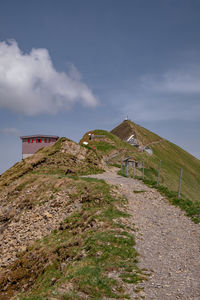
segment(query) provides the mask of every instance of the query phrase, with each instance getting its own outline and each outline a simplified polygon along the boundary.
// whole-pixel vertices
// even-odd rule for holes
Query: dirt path
[[[129,213],[132,215],[133,221],[138,229],[136,236],[136,248],[140,254],[139,261],[139,266],[152,271],[152,275],[149,280],[140,284],[141,287],[144,287],[144,293],[139,294],[137,299],[141,299],[145,296],[147,300],[153,299],[160,300],[174,300],[178,299],[185,300],[200,300],[200,226],[194,223],[188,218],[184,214],[180,209],[172,205],[162,196],[155,190],[147,187],[141,181],[126,178],[118,175],[114,172],[109,171],[105,173],[92,176],[97,178],[102,179],[111,184],[118,185],[119,189],[129,199]],[[139,194],[132,191],[141,191]]]
[[[160,140],[152,142],[149,143],[144,146],[144,148],[152,145],[161,143],[162,142],[167,141],[164,139],[160,139]]]

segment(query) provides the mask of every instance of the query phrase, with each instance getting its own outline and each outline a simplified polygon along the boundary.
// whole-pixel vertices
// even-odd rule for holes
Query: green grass
[[[137,258],[137,252],[133,247],[135,243],[132,235],[127,232],[120,232],[116,229],[111,231],[108,230],[94,233],[92,231],[84,243],[84,250],[88,253],[87,264],[75,271],[70,273],[69,278],[70,280],[78,282],[80,291],[90,295],[90,299],[101,299],[103,295],[112,298],[130,298],[123,293],[123,289],[119,285],[118,281],[106,276],[106,273],[114,271],[121,270],[122,279],[128,273],[130,277],[137,273],[137,281],[134,282],[142,281],[139,274],[140,272],[136,266]]]
[[[110,164],[110,166],[117,167],[117,168],[121,168],[121,165],[117,163],[112,163],[114,164]]]
[[[134,179],[138,179],[143,181],[146,185],[154,188],[158,190],[161,194],[165,196],[169,199],[170,203],[181,208],[182,210],[186,212],[186,215],[192,219],[195,223],[200,223],[200,202],[198,201],[192,201],[186,198],[182,197],[178,198],[178,193],[174,191],[170,191],[167,186],[160,184],[157,187],[157,181],[153,180],[152,179],[152,174],[156,174],[156,172],[152,171],[152,167],[150,170],[145,169],[145,177],[143,180],[141,176],[135,176]],[[126,177],[125,172],[124,170],[122,174],[121,171],[122,170],[118,171],[118,175],[120,175],[124,177]],[[136,191],[135,189],[134,193],[141,193],[146,191]],[[132,178],[134,177],[132,176],[128,176]]]
[[[150,180],[156,181],[157,177],[159,160],[163,160],[162,161],[160,176],[160,184],[167,186],[169,190],[176,191],[178,190],[180,168],[184,169],[183,170],[182,183],[182,198],[189,199],[194,202],[199,201],[200,187],[200,161],[179,147],[167,141],[163,141],[162,143],[156,145],[152,145],[152,148],[155,154],[151,156],[147,154],[137,154],[136,159],[142,161],[140,160],[144,159],[145,169],[145,177]]]
[[[141,126],[134,123],[130,121],[124,121],[117,127],[111,132],[117,135],[117,137],[124,138],[129,136],[134,133],[139,141],[143,144],[143,146],[153,142],[160,142],[155,144],[150,145],[153,151],[153,156],[146,153],[135,152],[135,148],[130,156],[141,162],[144,158],[145,166],[145,177],[150,180],[156,181],[158,166],[160,160],[162,161],[160,179],[160,184],[167,186],[168,190],[176,191],[178,190],[179,174],[181,167],[183,169],[182,188],[182,198],[191,200],[195,202],[200,200],[199,196],[200,194],[200,160],[199,160],[178,146],[168,141],[163,139],[157,135]],[[115,163],[119,163],[119,161],[115,161]]]
[[[92,178],[82,177],[77,180],[71,179],[77,191],[76,198],[81,195],[81,199],[82,206],[80,210],[75,212],[61,223],[60,228],[54,231],[49,235],[33,244],[26,252],[21,254],[19,264],[15,268],[16,272],[25,272],[27,280],[32,276],[29,270],[35,267],[35,278],[31,285],[31,289],[18,296],[22,300],[44,299],[55,296],[62,297],[62,299],[82,299],[81,295],[85,295],[90,299],[101,299],[105,298],[126,299],[130,299],[130,296],[126,293],[120,280],[125,284],[136,284],[146,278],[138,267],[137,262],[138,253],[135,249],[134,231],[129,227],[121,222],[121,219],[127,219],[131,216],[122,210],[126,200],[118,197],[111,193],[111,187],[102,180]],[[66,292],[61,293],[59,287],[64,290],[69,283],[73,288]],[[118,274],[120,281],[109,274]],[[64,270],[61,270],[61,264],[65,263]],[[19,287],[22,282],[18,280]],[[53,277],[55,282],[52,284]]]
[[[109,219],[110,220],[116,219],[122,217],[129,217],[130,215],[124,212],[119,210],[115,207],[111,207],[113,206],[110,207],[106,210],[105,210],[101,216],[102,216]]]
[[[95,144],[97,149],[98,150],[105,153],[108,152],[109,152],[114,149],[115,149],[115,146],[112,145],[108,143],[101,141],[103,142],[97,142],[96,140]]]
[[[132,134],[144,145],[146,145],[152,142],[161,141],[159,140],[163,139],[154,133],[135,123],[128,120],[127,120],[123,122],[111,131],[111,133],[115,135],[121,139],[125,139],[129,138]]]
[[[106,182],[102,179],[100,179],[89,177],[81,177],[81,180],[88,182],[92,182],[101,183],[99,182],[104,183]]]
[[[127,135],[133,130],[137,131],[138,138],[144,143],[162,141],[151,146],[154,154],[151,156],[146,153],[139,153],[136,148],[126,143],[113,134],[102,130],[95,130],[91,133],[99,135],[105,135],[105,139],[101,140],[95,139],[86,148],[86,159],[78,162],[75,156],[66,154],[60,151],[62,144],[68,139],[61,139],[51,147],[42,149],[33,157],[17,164],[1,176],[0,184],[3,189],[11,183],[10,196],[12,201],[16,196],[13,192],[21,193],[32,185],[29,181],[32,175],[38,185],[38,189],[34,195],[35,199],[42,195],[41,201],[47,201],[45,192],[50,191],[48,198],[54,198],[59,190],[70,191],[67,195],[70,199],[69,203],[79,200],[78,210],[66,219],[59,228],[41,240],[36,242],[25,252],[19,255],[19,260],[11,267],[7,282],[11,289],[21,290],[27,282],[29,286],[19,299],[46,299],[55,295],[63,299],[80,299],[85,294],[89,299],[118,298],[124,299],[129,298],[119,280],[109,275],[116,272],[120,279],[127,284],[134,284],[144,279],[142,272],[137,266],[137,253],[134,247],[134,229],[123,223],[123,219],[128,219],[129,215],[123,211],[124,199],[113,196],[108,185],[104,181],[85,177],[79,178],[79,175],[103,172],[100,162],[117,152],[117,156],[109,159],[109,164],[120,167],[121,158],[129,156],[140,162],[143,158],[145,162],[145,176],[144,183],[159,190],[172,204],[181,207],[194,222],[199,223],[200,208],[199,204],[200,184],[200,162],[182,149],[175,145],[161,138],[138,125],[134,124],[128,128]],[[180,200],[177,197],[179,174],[180,166],[183,170],[182,192]],[[157,169],[160,159],[162,163],[160,181],[160,186],[156,186]],[[135,178],[141,179],[141,169],[137,169]],[[72,284],[72,289],[68,290],[64,287],[68,284]],[[70,169],[72,173],[65,175],[66,168]],[[67,264],[64,270],[60,269],[63,263]],[[59,287],[63,287],[64,293],[59,292]],[[64,182],[58,187],[54,186],[58,183]],[[87,133],[82,140],[89,138]],[[144,191],[133,191],[138,194]],[[52,284],[53,277],[57,280]]]
[[[186,212],[186,215],[192,219],[195,223],[200,223],[200,202],[196,201],[192,201],[188,199],[180,198],[177,197],[177,192],[171,191],[165,186],[161,185],[157,186],[157,182],[148,179],[144,179],[143,182],[147,185],[151,187],[155,188],[163,195],[167,198],[169,199],[170,203],[181,208],[182,210]]]
[[[115,151],[117,155],[116,154],[116,159],[122,160],[121,159],[122,156],[129,156],[129,154],[135,150],[136,151],[132,146],[126,143],[119,138],[113,134],[104,130],[94,130],[89,132],[95,135],[100,135],[105,137],[103,138],[89,140],[89,136],[87,132],[80,141],[79,144],[83,146],[83,142],[88,142],[88,145],[84,146],[88,149],[95,151],[97,156],[100,158],[107,156],[108,156],[114,152],[112,151]],[[119,167],[119,163],[117,161],[115,166]],[[112,161],[111,164],[112,166]]]
[[[38,174],[39,176],[44,174],[54,176],[65,176],[67,169],[70,173],[68,174],[73,176],[99,173],[104,172],[100,163],[101,158],[96,151],[89,149],[85,152],[81,151],[84,153],[83,159],[79,160],[77,156],[68,151],[64,152],[62,150],[62,146],[65,146],[65,144],[69,143],[69,147],[74,144],[75,147],[76,143],[66,138],[60,138],[56,143],[50,146],[43,148],[38,151],[32,156],[16,164],[8,170],[1,175],[0,180],[0,191],[11,184],[15,181],[24,176],[28,174]],[[19,189],[23,190],[24,186],[23,182]],[[76,148],[81,147],[77,145]]]
[[[161,174],[163,183],[165,183],[170,190],[174,190],[174,187],[178,188],[178,185],[180,168],[183,168],[182,189],[182,193],[185,198],[189,198],[192,201],[199,201],[200,187],[200,161],[179,147],[167,141],[166,141],[161,144],[153,146],[154,154],[157,159],[161,159],[162,161]],[[149,163],[155,168],[157,169],[155,162],[151,161]]]

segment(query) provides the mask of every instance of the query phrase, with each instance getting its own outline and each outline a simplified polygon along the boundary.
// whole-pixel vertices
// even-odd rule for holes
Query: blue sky
[[[38,133],[66,136],[76,141],[88,130],[98,128],[110,130],[122,121],[126,115],[132,120],[179,145],[200,159],[200,141],[199,137],[200,123],[200,0],[150,0],[51,0],[33,1],[21,0],[15,1],[1,0],[0,6],[0,173],[21,159],[21,143],[19,139],[20,134],[24,135]]]

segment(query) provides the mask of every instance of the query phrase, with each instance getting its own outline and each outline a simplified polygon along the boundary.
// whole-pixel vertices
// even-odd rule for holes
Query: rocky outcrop
[[[0,234],[0,269],[4,268],[17,259],[17,253],[21,251],[25,251],[27,246],[30,246],[32,242],[45,236],[49,234],[53,230],[59,227],[60,222],[73,212],[76,210],[79,210],[81,204],[78,198],[72,202],[68,193],[64,191],[53,194],[50,190],[46,195],[46,203],[40,203],[34,207],[28,209],[24,209],[20,212],[16,213],[17,209],[17,204],[15,203],[9,206],[5,206],[3,210],[1,210],[0,221],[1,221]]]
[[[75,143],[75,142],[68,140],[64,142],[63,143],[61,147],[61,152],[64,153],[70,154],[77,157],[78,160],[84,160],[86,157],[86,153],[87,153],[86,149],[82,147],[78,144]]]

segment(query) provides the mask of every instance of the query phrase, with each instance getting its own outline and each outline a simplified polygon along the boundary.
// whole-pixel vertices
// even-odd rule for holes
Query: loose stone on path
[[[141,282],[138,286],[144,288],[144,292],[138,293],[138,299],[144,299],[151,300],[174,300],[178,299],[185,300],[200,300],[200,226],[192,222],[189,218],[185,216],[183,211],[169,203],[158,191],[146,186],[140,181],[128,178],[122,177],[113,172],[109,171],[105,173],[92,176],[91,177],[102,179],[111,184],[118,186],[120,192],[124,194],[129,201],[128,210],[132,217],[133,221],[138,229],[138,233],[135,237],[136,241],[136,248],[139,253],[139,267],[147,269],[152,272],[148,281]],[[133,190],[140,191],[142,193],[134,193]]]

